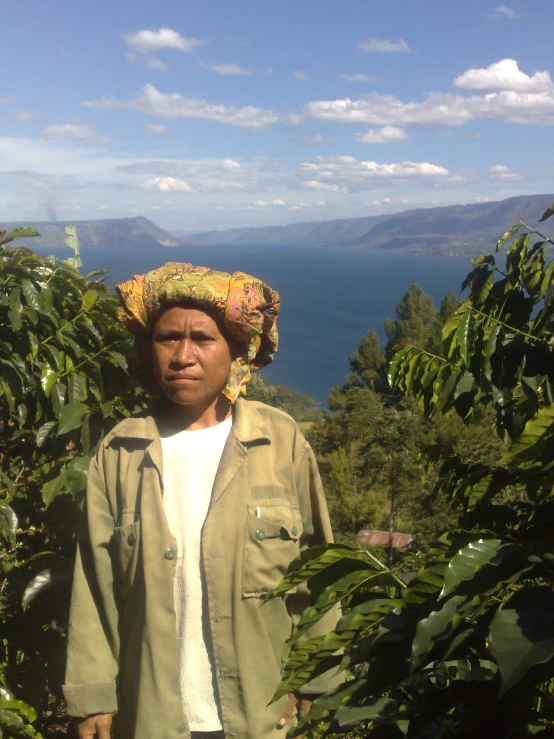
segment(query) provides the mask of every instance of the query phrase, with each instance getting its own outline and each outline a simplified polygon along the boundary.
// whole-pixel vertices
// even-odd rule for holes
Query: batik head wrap
[[[190,304],[213,311],[221,318],[226,332],[245,346],[245,353],[233,361],[227,384],[222,393],[233,403],[250,378],[251,370],[258,369],[269,363],[278,347],[278,335],[276,324],[280,306],[278,293],[256,278],[241,272],[230,274],[186,263],[169,262],[162,267],[115,286],[123,304],[118,311],[119,320],[136,336],[135,346],[139,353],[143,353],[141,368],[135,367],[136,378],[144,385],[152,384],[144,370],[144,349],[150,351],[150,339],[155,322],[161,309],[172,304]],[[135,356],[141,362],[136,351]]]

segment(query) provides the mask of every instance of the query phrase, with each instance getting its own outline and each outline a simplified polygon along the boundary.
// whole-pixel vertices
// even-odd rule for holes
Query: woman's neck
[[[156,416],[169,428],[181,430],[199,430],[211,427],[221,423],[232,415],[232,406],[224,396],[220,395],[217,399],[203,405],[182,405],[176,404],[165,398],[159,401],[156,408]]]

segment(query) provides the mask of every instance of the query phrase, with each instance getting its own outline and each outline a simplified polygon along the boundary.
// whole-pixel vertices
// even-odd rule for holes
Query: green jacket
[[[90,467],[82,534],[79,542],[71,604],[65,694],[69,714],[77,716],[118,711],[116,737],[135,739],[180,739],[191,736],[182,707],[178,674],[178,657],[173,589],[177,544],[169,528],[164,509],[161,441],[153,416],[126,418],[107,435]],[[234,406],[232,429],[225,446],[214,484],[209,511],[202,532],[202,552],[218,690],[226,738],[283,739],[285,731],[275,729],[288,698],[267,706],[280,679],[282,647],[300,613],[308,604],[308,593],[301,591],[263,603],[263,594],[278,583],[293,558],[305,547],[332,541],[332,534],[314,454],[291,417],[261,403],[239,399]],[[329,614],[308,636],[330,631],[336,623],[336,612]],[[306,693],[322,692],[331,686],[326,676],[312,683]]]

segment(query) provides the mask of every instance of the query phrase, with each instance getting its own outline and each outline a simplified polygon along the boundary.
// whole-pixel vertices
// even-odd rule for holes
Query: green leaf
[[[70,376],[68,384],[70,402],[82,402],[86,400],[87,396],[87,381],[86,376],[83,372],[79,372]]]
[[[121,367],[122,369],[126,371],[128,367],[127,361],[125,357],[120,353],[116,351],[109,351],[108,354],[113,359],[114,363]]]
[[[457,341],[459,346],[461,359],[467,368],[475,351],[475,343],[477,336],[475,325],[475,316],[471,310],[467,310],[461,317],[457,332]]]
[[[10,310],[8,314],[11,324],[11,328],[15,331],[19,331],[22,325],[23,307],[21,302],[20,289],[15,287],[10,293],[9,303],[10,307]]]
[[[88,407],[86,404],[73,402],[66,405],[61,409],[59,420],[59,426],[57,434],[59,436],[80,427],[84,416],[88,412]]]
[[[49,397],[52,390],[58,378],[58,373],[52,369],[52,367],[47,363],[45,363],[41,374],[41,385],[46,396]]]
[[[100,296],[96,290],[89,289],[84,293],[82,300],[83,306],[88,310],[94,306]]]
[[[554,213],[554,204],[548,207],[543,214],[539,220],[539,222],[542,222],[546,220],[551,217]]]
[[[65,472],[65,470],[62,470],[61,474],[57,477],[43,484],[41,492],[42,498],[45,508],[48,508],[56,497],[61,493],[66,491],[67,483]]]
[[[16,544],[16,533],[19,525],[17,516],[11,507],[4,501],[0,501],[0,513],[7,525],[6,531],[8,540],[12,548],[15,548]]]
[[[548,587],[527,587],[515,593],[509,601],[502,604],[495,614],[490,627],[490,650],[499,667],[501,675],[501,695],[523,679],[532,667],[549,662],[554,656],[554,592]]]
[[[35,286],[31,281],[27,279],[23,279],[22,284],[22,291],[25,298],[29,307],[38,312],[41,311],[41,305],[40,301],[39,294]]]
[[[16,239],[21,238],[26,238],[37,237],[41,235],[34,229],[29,227],[20,227],[22,228],[15,229],[11,231],[2,238],[0,240],[0,245],[3,246],[11,242]]]
[[[518,232],[524,225],[520,223],[515,225],[502,236],[497,243],[496,247],[496,251],[499,251],[506,241]]]
[[[501,464],[520,464],[524,462],[542,462],[540,455],[542,449],[541,442],[554,431],[554,404],[540,409],[537,414],[526,423],[523,431],[519,437],[517,437],[508,450],[500,460]]]
[[[42,447],[50,432],[56,425],[56,421],[48,421],[41,426],[38,430],[36,434],[36,444],[38,448]]]
[[[477,541],[472,542],[460,550],[458,552],[449,563],[445,575],[444,585],[439,598],[443,598],[453,593],[462,581],[472,578],[481,567],[492,562],[496,558],[503,547],[508,546],[500,539],[480,539]]]
[[[415,636],[412,645],[412,653],[411,660],[413,669],[419,669],[424,665],[436,641],[450,634],[457,615],[457,611],[460,604],[466,601],[466,596],[454,596],[449,599],[437,610],[431,612],[429,616],[418,621]]]
[[[54,584],[57,580],[55,572],[52,569],[48,568],[36,575],[27,585],[23,593],[22,600],[22,606],[25,610],[35,597],[41,592]]]
[[[398,705],[396,701],[386,696],[383,696],[372,699],[362,706],[340,706],[333,717],[340,727],[352,726],[364,720],[388,719],[397,712]]]

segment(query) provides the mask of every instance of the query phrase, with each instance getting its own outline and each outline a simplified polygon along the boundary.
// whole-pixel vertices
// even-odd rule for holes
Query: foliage
[[[0,235],[0,362],[2,366],[0,381],[0,625],[2,641],[0,656],[0,731],[2,736],[37,736],[30,724],[36,719],[37,730],[51,735],[60,712],[70,580],[74,555],[74,534],[90,459],[103,435],[115,424],[145,404],[128,373],[129,335],[116,321],[116,301],[104,284],[104,271],[81,275],[78,243],[74,227],[68,227],[66,243],[75,254],[68,260],[41,258],[29,249],[5,246],[15,238],[36,236],[31,228]]]
[[[324,422],[311,427],[309,438],[317,454],[334,530],[339,541],[351,542],[360,528],[390,529],[415,535],[417,553],[424,551],[428,544],[455,521],[453,506],[440,495],[433,497],[434,472],[422,479],[425,469],[422,455],[428,446],[447,446],[462,454],[471,453],[476,460],[499,459],[502,447],[490,432],[491,416],[478,412],[469,429],[459,420],[445,422],[438,416],[426,419],[421,411],[392,393],[387,380],[386,352],[382,351],[377,333],[371,330],[362,338],[358,350],[350,356],[350,372],[344,385],[331,390],[328,403],[330,411]],[[395,336],[401,335],[413,342],[420,336],[424,322],[431,326],[431,344],[440,343],[440,324],[461,303],[452,292],[447,293],[438,311],[429,297],[415,284],[400,298],[396,307],[396,320],[386,324],[395,326]],[[411,558],[403,563],[411,570]],[[423,307],[425,320],[417,314]]]
[[[322,411],[312,398],[302,393],[294,391],[280,384],[272,385],[263,375],[253,374],[246,388],[246,399],[260,401],[284,411],[290,415],[298,422],[313,422],[321,419],[323,415]]]
[[[340,597],[346,612],[332,633],[299,644],[299,627],[287,644],[293,646],[278,693],[295,689],[333,665],[345,673],[345,683],[318,699],[293,735],[338,737],[356,728],[359,736],[378,738],[506,737],[551,736],[554,728],[554,547],[551,533],[554,522],[554,301],[554,262],[547,263],[546,238],[521,223],[499,240],[499,249],[524,226],[530,233],[511,241],[503,271],[491,255],[476,259],[464,284],[470,288],[468,298],[443,324],[440,350],[403,345],[392,358],[389,373],[393,387],[413,400],[429,418],[441,412],[446,420],[457,416],[467,422],[479,414],[493,412],[498,433],[506,446],[501,460],[485,462],[466,457],[440,444],[429,451],[428,467],[437,468],[436,493],[459,504],[461,511],[456,525],[437,539],[416,576],[406,585],[393,584],[380,574],[367,553],[342,547],[339,559],[336,546],[307,552],[293,562],[276,595],[308,578],[313,600],[299,622],[315,621],[332,598]],[[531,244],[533,232],[540,240]],[[554,206],[543,217],[554,214]]]

